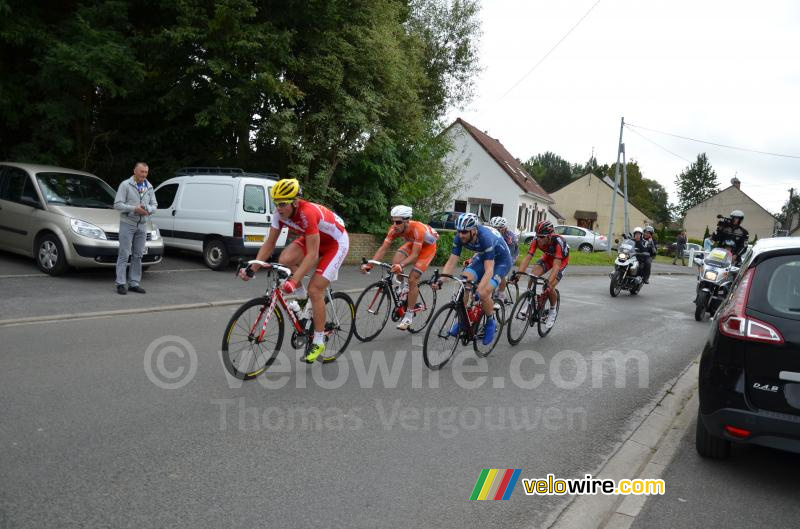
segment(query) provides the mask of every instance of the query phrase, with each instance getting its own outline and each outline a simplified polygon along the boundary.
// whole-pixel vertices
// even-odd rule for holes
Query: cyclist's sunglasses
[[[282,201],[274,201],[275,205],[279,207],[281,207],[289,205],[293,203],[295,201],[293,200],[284,200]]]
[[[404,223],[406,221],[402,220],[392,220],[393,224],[395,225],[399,225]]]
[[[461,234],[470,234],[471,232],[471,230],[458,230],[458,233]]]
[[[550,235],[539,235],[538,234],[537,239],[545,239]]]

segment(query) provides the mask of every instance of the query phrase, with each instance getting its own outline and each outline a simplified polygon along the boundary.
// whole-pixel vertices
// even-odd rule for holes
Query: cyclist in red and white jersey
[[[308,297],[311,303],[314,326],[313,346],[304,359],[307,363],[312,363],[325,351],[324,328],[326,319],[324,295],[330,283],[338,278],[338,272],[344,261],[349,249],[349,237],[342,219],[326,207],[299,198],[300,186],[296,179],[282,179],[271,188],[272,199],[275,204],[270,232],[258,253],[256,260],[266,261],[272,254],[283,226],[287,227],[290,231],[299,236],[280,253],[279,263],[292,269],[293,274],[281,287],[286,294],[295,293],[297,297],[305,297],[305,290],[302,285],[302,278],[313,271],[313,275],[308,285]],[[248,281],[246,271],[242,270],[239,276]],[[261,267],[257,263],[250,267],[255,272]]]

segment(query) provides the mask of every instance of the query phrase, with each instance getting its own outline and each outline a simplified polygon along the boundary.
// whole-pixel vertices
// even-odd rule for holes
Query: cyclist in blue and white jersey
[[[469,280],[477,283],[477,292],[480,298],[483,311],[487,316],[484,332],[483,343],[488,346],[494,339],[497,324],[494,313],[494,306],[492,296],[493,290],[499,286],[501,279],[507,275],[511,268],[513,263],[509,249],[501,234],[493,228],[480,225],[477,215],[470,213],[464,213],[457,218],[456,225],[457,235],[454,239],[451,255],[443,269],[443,274],[452,274],[457,264],[463,247],[472,250],[475,254],[470,263],[461,274]],[[457,321],[450,330],[451,336],[457,336],[459,331]]]

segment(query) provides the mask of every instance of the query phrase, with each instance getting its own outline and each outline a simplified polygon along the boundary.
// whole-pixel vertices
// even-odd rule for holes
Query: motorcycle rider
[[[730,214],[728,219],[723,218],[718,222],[716,231],[711,237],[712,241],[721,245],[727,240],[733,240],[735,244],[734,254],[737,262],[740,262],[742,255],[747,247],[747,243],[749,238],[749,232],[742,225],[744,214],[741,210],[733,210]]]
[[[654,246],[651,238],[649,243],[643,237],[644,229],[638,226],[633,229],[633,238],[636,255],[636,258],[639,262],[641,266],[639,273],[645,283],[649,282],[651,254],[651,250]],[[648,254],[646,256],[641,254]]]
[[[657,255],[657,247],[653,236],[654,228],[648,224],[644,229],[641,246],[643,248],[642,253],[647,253],[647,256],[642,256],[641,261],[643,265],[642,275],[644,284],[649,284],[649,276],[650,278],[652,260]]]

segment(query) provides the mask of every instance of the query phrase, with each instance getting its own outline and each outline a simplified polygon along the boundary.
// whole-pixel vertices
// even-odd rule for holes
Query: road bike
[[[423,344],[423,359],[428,368],[438,370],[448,363],[460,342],[466,347],[471,341],[477,357],[485,357],[493,351],[501,335],[505,318],[505,308],[503,304],[495,302],[494,307],[497,326],[495,336],[491,343],[487,345],[482,344],[487,316],[483,311],[479,297],[476,292],[477,284],[472,281],[446,274],[440,274],[437,269],[430,281],[438,283],[440,278],[451,278],[459,283],[450,302],[441,307],[434,316],[428,327]],[[449,333],[455,322],[459,323],[456,337]],[[465,299],[468,292],[472,294],[470,303],[465,305]]]
[[[418,299],[413,308],[409,309],[407,305],[408,281],[408,274],[396,274],[404,279],[401,284],[396,284],[393,279],[395,274],[391,272],[392,264],[373,260],[362,259],[362,264],[370,264],[381,267],[385,273],[382,279],[366,287],[356,301],[356,308],[355,337],[362,342],[369,342],[378,336],[385,326],[389,318],[394,322],[399,322],[408,311],[415,315],[411,325],[408,329],[410,333],[417,333],[423,330],[431,319],[436,305],[437,295],[433,289],[431,280],[420,281]]]
[[[508,342],[512,345],[517,345],[523,338],[528,328],[537,325],[539,337],[546,337],[552,329],[546,327],[546,319],[552,307],[547,307],[550,303],[549,298],[550,290],[545,279],[525,272],[518,272],[512,274],[511,281],[515,281],[521,276],[526,276],[530,278],[528,289],[520,295],[512,310],[506,323],[508,324],[507,333]],[[556,319],[560,303],[560,293],[556,287]],[[542,285],[542,291],[537,293],[537,288]]]
[[[284,313],[288,316],[292,331],[290,340],[293,348],[304,350],[305,355],[311,350],[314,330],[310,299],[296,312],[290,308],[279,286],[293,274],[290,269],[280,264],[251,260],[245,265],[240,261],[237,271],[245,269],[252,278],[251,264],[259,264],[266,273],[267,287],[264,295],[247,301],[234,313],[226,327],[222,342],[222,358],[224,366],[231,375],[242,380],[250,380],[267,371],[274,362],[283,344],[284,332]],[[334,362],[346,349],[354,333],[355,309],[352,299],[344,292],[333,292],[330,287],[325,292],[326,320],[324,328],[325,352],[317,358],[324,363]]]

